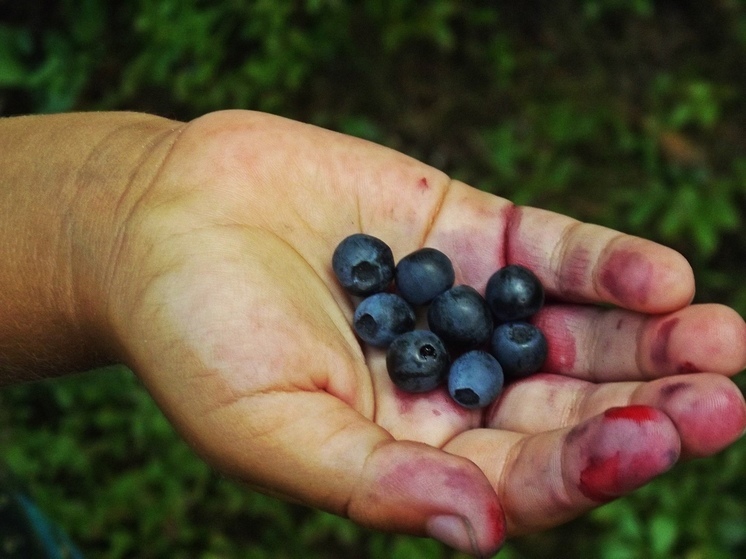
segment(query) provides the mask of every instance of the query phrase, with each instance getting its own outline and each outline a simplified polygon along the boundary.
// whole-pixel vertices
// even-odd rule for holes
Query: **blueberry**
[[[439,386],[445,380],[448,370],[450,358],[442,341],[433,333],[427,330],[414,330],[398,336],[390,345],[387,352],[386,362],[389,375],[394,384],[399,388],[407,392],[417,393],[429,391]]]
[[[384,242],[377,238],[366,234],[358,233],[349,236],[342,240],[333,253],[332,262],[333,271],[343,288],[353,295],[364,296],[383,291],[388,287],[394,277],[395,265],[392,251]]]
[[[497,322],[504,322],[520,320],[525,320],[537,312],[542,307],[544,300],[544,289],[540,281],[530,269],[518,265],[510,265],[497,270],[489,279],[486,287],[485,296],[489,306]]]
[[[506,377],[522,378],[538,371],[543,365],[546,359],[548,351],[547,341],[540,329],[530,323],[522,322],[509,322],[497,326],[494,331],[491,342],[491,351],[503,368]]]
[[[436,297],[431,303],[427,313],[428,327],[434,332],[446,343],[463,348],[475,348],[488,342],[492,331],[493,323],[489,308],[485,300],[476,289],[467,285],[459,285],[451,288]]]
[[[499,362],[489,353],[479,350],[474,350],[463,354],[453,361],[448,374],[448,391],[455,402],[468,409],[475,409],[485,407],[495,400],[502,391],[504,380],[503,370]]]
[[[416,305],[422,305],[428,303],[437,296],[452,286],[455,280],[455,274],[453,266],[449,258],[442,252],[433,248],[422,248],[402,258],[395,268],[395,281],[400,294],[410,303]]]
[[[362,300],[355,311],[353,323],[355,331],[364,342],[377,347],[386,347],[399,335],[414,329],[415,323],[415,313],[411,306],[401,297],[392,293],[377,293]]]

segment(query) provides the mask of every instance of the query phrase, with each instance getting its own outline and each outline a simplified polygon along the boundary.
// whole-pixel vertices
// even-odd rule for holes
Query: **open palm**
[[[474,555],[493,553],[507,536],[554,526],[643,484],[675,463],[680,455],[706,456],[733,442],[746,426],[746,409],[739,391],[728,378],[746,365],[746,326],[735,312],[718,305],[689,306],[694,289],[691,271],[683,257],[660,245],[539,209],[515,207],[507,201],[471,188],[399,153],[356,139],[268,115],[233,111],[210,114],[184,127],[154,181],[142,190],[128,220],[112,270],[110,312],[124,360],[136,371],[178,430],[206,460],[222,471],[268,493],[348,516],[364,526],[435,537]],[[525,264],[537,274],[547,288],[548,304],[535,319],[547,335],[550,351],[543,373],[512,385],[490,409],[470,412],[455,405],[443,390],[419,395],[402,394],[388,380],[382,351],[361,347],[350,326],[355,303],[340,289],[331,271],[331,253],[344,236],[363,231],[387,241],[397,259],[422,246],[437,247],[453,259],[457,281],[483,290],[490,274],[507,263]]]

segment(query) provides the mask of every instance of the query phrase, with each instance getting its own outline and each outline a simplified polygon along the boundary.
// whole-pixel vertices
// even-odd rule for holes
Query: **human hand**
[[[132,184],[126,198],[134,199],[112,260],[102,267],[107,292],[101,294],[120,359],[135,370],[180,433],[211,465],[259,490],[349,517],[366,527],[434,537],[476,556],[496,552],[506,536],[549,528],[640,486],[671,467],[680,456],[710,456],[735,440],[746,427],[746,406],[729,377],[746,366],[746,325],[736,313],[720,305],[689,306],[695,288],[689,264],[676,252],[644,240],[537,209],[513,207],[508,201],[473,189],[396,152],[366,142],[268,115],[234,111],[210,114],[185,126],[152,182]],[[467,411],[453,404],[443,389],[419,396],[400,393],[388,380],[382,351],[360,346],[350,326],[354,304],[333,279],[331,253],[342,238],[360,230],[387,241],[397,259],[424,245],[437,247],[453,258],[458,282],[483,290],[489,274],[509,262],[531,267],[545,285],[550,301],[535,319],[548,337],[550,352],[543,373],[515,384],[487,411]]]

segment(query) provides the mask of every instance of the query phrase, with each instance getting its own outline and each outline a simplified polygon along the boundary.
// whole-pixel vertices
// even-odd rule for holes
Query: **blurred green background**
[[[0,0],[0,115],[112,109],[142,110],[184,120],[220,108],[248,108],[272,112],[374,140],[419,158],[471,184],[509,198],[657,240],[684,253],[696,270],[698,301],[727,303],[746,315],[746,257],[746,3],[735,0],[615,0],[494,2],[473,0],[214,0],[55,0]],[[431,559],[460,557],[431,541],[361,530],[345,520],[257,495],[221,478],[199,461],[176,435],[130,371],[115,369],[0,391],[0,454],[29,487],[42,508],[61,523],[91,558],[358,558]],[[682,464],[647,487],[553,531],[510,541],[500,558],[709,559],[746,557],[746,445],[740,442],[716,457]]]

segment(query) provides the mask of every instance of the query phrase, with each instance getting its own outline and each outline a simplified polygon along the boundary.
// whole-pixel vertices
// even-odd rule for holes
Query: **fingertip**
[[[678,459],[681,451],[681,443],[675,426],[664,413],[652,407],[636,405],[609,409],[603,414],[573,429],[568,436],[568,447],[573,465],[568,472],[580,493],[590,500],[597,503],[608,501],[626,494],[644,485],[673,466]],[[573,433],[581,440],[574,441]]]
[[[713,307],[712,316],[717,318],[717,321],[713,320],[710,326],[713,330],[705,333],[714,341],[718,341],[716,353],[718,357],[716,367],[710,371],[731,375],[743,370],[746,366],[746,322],[734,309],[721,305],[707,305],[706,307]]]
[[[610,246],[599,270],[598,279],[601,290],[611,301],[625,308],[653,313],[670,312],[684,307],[693,301],[695,286],[693,270],[690,264],[684,256],[671,248],[636,237],[623,236]]]
[[[675,313],[651,317],[648,321],[643,334],[639,339],[641,350],[639,363],[651,376],[658,377],[674,374],[697,373],[706,371],[730,376],[746,368],[746,324],[737,312],[727,306],[716,304],[691,305]]]
[[[746,322],[738,312],[731,308],[723,306],[722,311],[724,315],[719,335],[723,341],[723,348],[730,348],[727,364],[729,372],[738,372],[746,369]]]
[[[670,293],[669,298],[669,304],[671,310],[685,307],[694,301],[696,286],[694,271],[691,264],[684,255],[670,248],[660,245],[660,250],[666,253],[665,260],[665,272],[661,272],[662,278],[661,292]]]
[[[746,429],[746,403],[738,387],[728,378],[718,374],[702,374],[697,375],[696,383],[686,377],[667,379],[655,388],[655,393],[651,394],[650,401],[668,415],[676,427],[682,442],[682,454],[688,458],[710,456],[724,449],[740,438]]]
[[[349,502],[348,513],[353,520],[370,527],[432,537],[460,551],[479,556],[494,554],[503,544],[506,532],[505,517],[494,490],[482,472],[473,462],[444,452],[424,444],[404,441],[394,441],[375,448],[367,461],[359,483]]]

